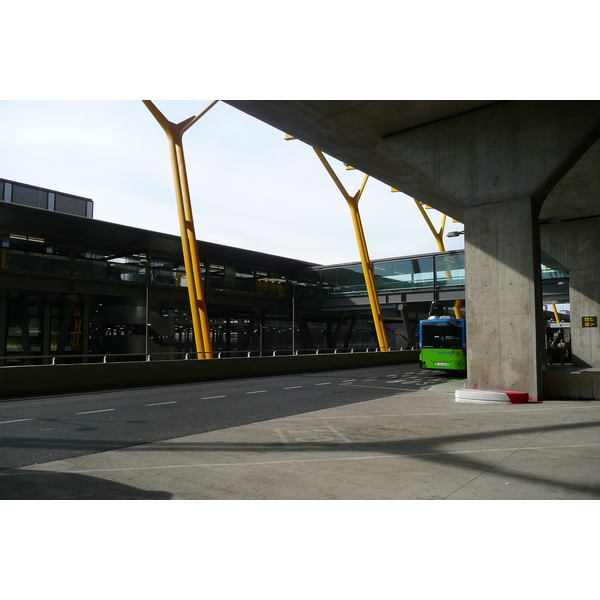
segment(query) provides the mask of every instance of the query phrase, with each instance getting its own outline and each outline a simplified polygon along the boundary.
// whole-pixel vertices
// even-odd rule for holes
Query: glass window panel
[[[47,192],[44,191],[38,188],[28,187],[15,184],[14,183],[12,191],[12,202],[16,204],[38,208],[47,208]]]
[[[432,257],[417,259],[411,259],[392,261],[385,263],[380,263],[375,265],[376,282],[378,287],[378,291],[389,290],[398,290],[432,286],[433,284],[433,261]],[[377,279],[377,273],[382,273],[382,280]],[[382,270],[378,270],[381,265]]]
[[[437,256],[435,257],[436,265],[437,286],[452,285],[464,285],[465,281],[465,276],[464,253],[457,253],[457,254]]]
[[[463,336],[462,325],[455,321],[434,320],[422,322],[422,336],[421,343],[423,348],[456,349],[462,348]]]
[[[335,294],[340,294],[360,292],[364,292],[366,287],[361,265],[352,265],[347,267],[337,267],[329,269],[322,269],[324,293]]]
[[[55,211],[84,217],[87,216],[87,201],[84,199],[57,193],[55,197]]]
[[[541,265],[542,273],[542,279],[546,280],[551,279],[567,279],[569,276],[569,270],[565,268],[557,268],[549,267],[543,264]]]
[[[266,293],[269,291],[264,289],[267,278],[256,279],[254,273],[251,269],[246,269],[237,267],[239,268],[234,268],[235,282],[235,287],[236,291],[244,293]]]

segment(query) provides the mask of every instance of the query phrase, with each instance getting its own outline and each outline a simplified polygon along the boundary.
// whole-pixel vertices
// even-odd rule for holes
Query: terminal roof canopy
[[[290,101],[268,100],[231,100],[226,103],[312,146],[337,159],[358,169],[414,198],[420,200],[462,222],[465,208],[471,200],[457,199],[435,185],[431,177],[401,156],[389,143],[391,137],[408,131],[417,136],[424,128],[479,111],[498,111],[510,104],[533,116],[539,112],[540,101],[433,100],[429,101],[407,100],[306,100]],[[584,109],[591,115],[591,134],[572,154],[571,163],[563,167],[563,172],[557,174],[540,213],[540,220],[550,222],[596,216],[600,216],[600,177],[597,167],[600,162],[600,143],[597,139],[600,125],[600,102],[576,101],[541,101],[547,103],[551,102],[561,110],[570,110],[575,114]],[[546,149],[543,139],[538,147],[545,153]]]
[[[124,256],[145,255],[148,251],[174,264],[182,263],[181,240],[179,236],[145,230],[123,225],[4,202],[0,202],[0,235],[22,235],[44,239],[48,244],[70,246],[114,256]],[[287,272],[315,265],[304,261],[198,240],[198,247],[201,259],[209,259],[227,264]]]

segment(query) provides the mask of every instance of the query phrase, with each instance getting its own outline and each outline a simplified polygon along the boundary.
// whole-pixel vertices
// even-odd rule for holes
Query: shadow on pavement
[[[73,473],[65,473],[31,470],[15,469],[0,474],[0,499],[7,500],[143,500],[164,500],[172,498],[172,494],[167,492],[153,492],[91,476]]]
[[[185,452],[197,452],[199,457],[221,452],[245,454],[264,463],[265,457],[272,453],[279,455],[271,460],[275,463],[288,463],[287,453],[306,453],[307,461],[310,454],[329,450],[349,455],[354,454],[361,460],[387,454],[393,456],[406,457],[474,473],[484,473],[491,470],[498,474],[535,485],[549,486],[559,489],[600,498],[600,484],[595,470],[573,465],[580,479],[575,481],[564,479],[566,473],[557,471],[552,475],[525,464],[511,467],[506,464],[506,453],[531,450],[551,452],[556,448],[569,448],[574,442],[560,437],[557,445],[540,446],[532,444],[542,434],[557,433],[565,435],[600,428],[600,421],[581,423],[560,423],[552,425],[521,427],[439,436],[340,443],[310,441],[285,444],[281,442],[203,442],[187,440],[173,440],[127,447],[123,452],[142,453],[147,451],[172,453]],[[20,469],[9,469],[0,473],[0,499],[169,499],[173,495],[167,492],[152,492],[80,473],[66,473]],[[534,437],[511,440],[506,447],[492,448],[484,444],[478,447],[464,446],[466,442],[497,440],[515,435]],[[243,466],[244,462],[222,463],[209,460],[194,464],[165,466],[156,469],[182,468],[210,468],[216,466]],[[18,439],[5,441],[5,445],[22,446],[40,444],[40,440]],[[482,451],[487,457],[492,450],[501,451],[498,460],[485,461],[481,456]],[[53,446],[60,446],[61,440],[53,439],[44,441]],[[103,473],[113,471],[108,466]],[[324,460],[320,457],[313,460]]]

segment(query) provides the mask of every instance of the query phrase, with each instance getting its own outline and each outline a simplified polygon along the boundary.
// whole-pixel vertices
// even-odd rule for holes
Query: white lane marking
[[[284,390],[297,389],[302,388],[301,384],[296,386],[292,386],[283,388]]]
[[[351,383],[343,384],[343,383],[339,385],[345,385],[349,387],[360,387],[372,389],[377,389],[388,390],[388,392],[390,388],[384,388],[383,386],[367,385],[363,385]],[[407,384],[410,385],[418,385],[416,384]]]
[[[599,447],[600,443],[593,444],[581,444],[554,446],[522,447],[496,448],[484,449],[414,453],[387,455],[346,456],[333,458],[331,457],[319,459],[295,459],[249,462],[202,463],[158,466],[111,468],[79,470],[69,470],[68,473],[81,473],[126,471],[193,468],[200,467],[255,466],[279,464],[292,464],[318,462],[336,462],[379,459],[397,459],[446,455],[473,454],[481,453],[498,452],[530,451],[577,448]],[[294,449],[282,451],[294,453]],[[24,470],[18,474],[27,474],[27,470]],[[60,470],[52,471],[48,472],[61,472]],[[0,472],[0,478],[4,475]]]
[[[406,380],[389,380],[384,383],[388,384],[403,383],[406,383]]]
[[[26,419],[18,419],[7,421],[1,421],[0,424],[4,424],[20,422],[35,420],[32,418],[28,418]]]
[[[227,396],[225,395],[215,395],[217,396],[212,396],[199,398],[202,400],[216,399],[220,398],[224,398]]]
[[[149,404],[144,405],[148,407],[154,406],[157,406],[171,404],[177,403],[177,401],[166,401],[168,402],[155,403]]]
[[[104,412],[114,411],[117,409],[111,408],[107,409],[105,409],[90,411],[88,411],[76,413],[78,415],[90,414]]]
[[[331,385],[331,382],[322,382],[324,383],[319,383],[315,384],[316,386]]]
[[[441,412],[411,413],[368,414],[358,415],[348,415],[330,416],[316,415],[312,417],[302,416],[292,416],[274,420],[290,421],[305,420],[360,419],[400,418],[412,417],[435,416],[442,416],[468,414],[481,414],[485,411],[477,411],[465,410],[463,411]],[[484,414],[495,413],[502,413],[507,414],[507,409],[513,407],[520,412],[527,411],[556,411],[573,410],[573,407],[559,407],[545,408],[541,407],[529,408],[516,408],[524,405],[507,405],[503,410],[486,410]],[[583,409],[589,407],[579,407]]]
[[[254,391],[250,391],[246,392],[246,394],[250,394],[265,393],[269,391],[267,390],[258,390]]]
[[[348,380],[344,380],[340,383],[344,383],[356,381],[356,379],[346,379]]]

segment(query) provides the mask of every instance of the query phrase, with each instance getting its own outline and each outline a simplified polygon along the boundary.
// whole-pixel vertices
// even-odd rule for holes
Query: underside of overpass
[[[255,101],[225,101],[232,106],[429,205],[465,224],[465,245],[469,383],[471,387],[525,391],[533,398],[543,398],[542,372],[545,367],[540,260],[542,249],[569,269],[571,290],[571,335],[574,367],[600,367],[600,328],[587,326],[600,312],[600,244],[597,233],[600,227],[600,101]]]

